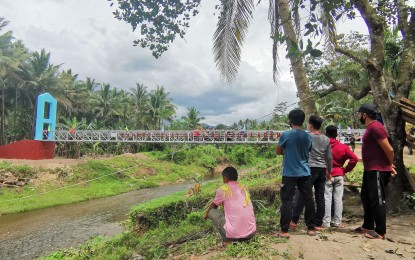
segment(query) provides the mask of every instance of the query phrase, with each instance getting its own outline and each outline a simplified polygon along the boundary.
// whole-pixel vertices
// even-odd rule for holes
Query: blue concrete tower
[[[54,140],[54,136],[50,132],[56,130],[56,122],[57,104],[57,100],[53,96],[48,93],[44,93],[37,97],[37,111],[36,115],[35,140]]]

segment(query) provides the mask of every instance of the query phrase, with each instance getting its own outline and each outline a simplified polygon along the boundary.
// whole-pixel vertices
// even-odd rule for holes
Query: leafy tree
[[[228,126],[224,124],[218,124],[216,127],[217,130],[224,130],[228,129]]]
[[[139,45],[144,48],[149,48],[152,52],[153,56],[157,58],[163,53],[178,35],[183,38],[185,34],[185,30],[189,27],[190,16],[195,16],[198,12],[197,8],[200,4],[200,0],[184,1],[162,1],[158,0],[154,1],[139,1],[117,0],[119,8],[113,13],[118,20],[123,20],[132,25],[133,31],[135,31],[138,26],[142,37],[134,41],[134,45]],[[110,1],[112,6],[114,4]]]
[[[367,76],[366,84],[360,86],[360,98],[372,93],[374,102],[378,105],[380,111],[392,145],[395,152],[395,162],[399,176],[391,181],[390,205],[399,205],[403,192],[403,184],[405,180],[404,168],[402,151],[405,138],[405,134],[401,111],[396,103],[399,99],[408,97],[412,82],[415,77],[415,66],[413,62],[415,58],[415,8],[409,6],[408,2],[403,0],[388,1],[379,1],[355,0],[350,2],[332,1],[328,5],[326,1],[312,1],[311,9],[322,4],[326,14],[343,13],[352,19],[356,16],[355,11],[359,12],[367,27],[369,34],[369,49],[367,57],[362,57],[359,52],[341,45],[334,26],[330,32],[330,40],[332,49],[338,53],[345,56],[352,62],[359,65]],[[340,91],[349,92],[351,87],[346,83],[339,81],[327,74],[327,80],[331,83],[328,92]],[[402,37],[394,42],[389,40],[397,33],[388,34],[389,28],[388,24],[396,25]],[[309,27],[319,31],[323,25],[318,21],[311,21]],[[396,61],[392,65],[389,55]],[[341,15],[338,15],[335,19],[340,19]],[[404,47],[399,48],[400,44]]]

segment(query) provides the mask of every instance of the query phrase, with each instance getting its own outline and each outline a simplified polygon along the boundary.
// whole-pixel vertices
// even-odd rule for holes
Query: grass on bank
[[[78,249],[60,250],[43,259],[130,259],[137,255],[148,259],[166,258],[170,255],[182,255],[187,260],[191,254],[199,255],[216,247],[220,240],[214,231],[211,222],[203,220],[206,202],[214,197],[216,189],[222,185],[221,178],[208,183],[204,183],[201,188],[202,192],[196,196],[186,197],[184,192],[180,192],[143,203],[131,209],[129,221],[134,222],[137,215],[144,215],[156,224],[151,225],[149,230],[144,233],[136,234],[134,229],[109,239],[105,239],[101,237],[95,238],[87,242]],[[266,241],[281,242],[286,241],[260,235],[249,244],[233,245],[224,253],[223,257],[240,256],[265,259],[265,255],[284,255],[268,246]],[[275,229],[278,216],[276,212],[280,202],[277,198],[272,203],[261,198],[254,192],[251,193],[256,213],[258,232],[263,234]],[[276,186],[277,181],[281,178],[279,170],[265,174],[255,170],[241,178],[240,182],[252,191],[269,186]]]
[[[192,179],[196,175],[200,175],[206,173],[206,169],[199,166],[187,165],[179,165],[172,163],[158,160],[154,156],[147,154],[146,158],[138,158],[134,156],[118,156],[107,159],[90,160],[65,169],[59,169],[48,172],[44,170],[35,170],[29,167],[21,166],[13,166],[7,163],[0,164],[1,169],[6,169],[10,172],[15,171],[24,176],[32,178],[38,175],[38,179],[43,174],[51,174],[50,180],[38,185],[32,182],[20,189],[1,188],[0,193],[0,215],[4,214],[20,212],[36,209],[72,203],[97,198],[111,196],[130,191],[145,188],[158,186],[164,184],[173,183]],[[58,178],[62,172],[65,172],[64,177]],[[22,174],[21,168],[27,173]]]
[[[288,248],[284,251],[278,251],[273,245],[277,243],[286,243],[286,240],[272,237],[272,233],[276,231],[279,217],[278,209],[280,205],[279,196],[276,196],[274,201],[268,200],[265,193],[257,192],[267,186],[276,186],[280,180],[281,168],[264,174],[264,169],[268,169],[271,165],[281,164],[281,157],[279,159],[259,161],[254,170],[243,176],[239,181],[251,190],[252,200],[254,205],[257,224],[257,236],[249,243],[239,243],[228,246],[226,250],[219,248],[220,238],[213,229],[211,223],[202,219],[205,208],[197,202],[213,198],[216,189],[222,184],[220,179],[202,185],[202,193],[196,196],[186,198],[185,191],[149,201],[132,208],[130,214],[131,227],[135,228],[136,215],[140,215],[152,220],[153,224],[149,226],[149,230],[143,233],[142,230],[138,233],[133,229],[112,238],[97,237],[87,242],[77,249],[61,250],[43,259],[161,259],[175,257],[179,259],[189,259],[194,255],[203,255],[210,252],[216,252],[214,259],[238,258],[253,259],[273,259],[277,258],[290,259],[295,259],[296,255]],[[349,180],[360,182],[363,169],[359,164],[354,171],[349,174]],[[189,207],[189,211],[183,207]]]

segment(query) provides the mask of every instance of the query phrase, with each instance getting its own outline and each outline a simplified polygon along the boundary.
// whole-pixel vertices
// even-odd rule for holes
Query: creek
[[[146,201],[190,188],[194,184],[182,183],[134,191],[115,196],[66,205],[20,213],[0,216],[0,259],[33,259],[41,256],[45,256],[57,250],[66,248],[77,247],[90,238],[97,236],[112,236],[120,233],[124,230],[120,222],[127,220],[130,208]],[[43,199],[40,195],[38,199]]]

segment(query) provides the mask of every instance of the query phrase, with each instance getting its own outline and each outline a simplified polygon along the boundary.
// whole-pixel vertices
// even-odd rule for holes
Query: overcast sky
[[[32,51],[39,51],[43,48],[51,54],[51,62],[56,65],[63,64],[61,69],[72,69],[73,73],[79,74],[79,79],[83,80],[87,77],[95,78],[96,82],[110,83],[114,87],[127,90],[135,87],[137,82],[143,84],[150,90],[161,84],[165,87],[177,108],[178,117],[186,114],[188,107],[194,106],[206,118],[204,122],[215,125],[221,123],[229,124],[247,119],[257,119],[272,112],[276,104],[280,102],[294,103],[298,101],[292,74],[289,69],[289,62],[285,57],[284,46],[280,55],[280,80],[277,88],[272,79],[272,64],[270,31],[267,19],[268,1],[262,1],[257,8],[243,49],[241,66],[236,82],[229,86],[220,82],[219,74],[213,62],[212,47],[212,38],[218,17],[214,15],[214,6],[218,1],[206,0],[202,2],[199,15],[192,18],[185,40],[178,38],[159,59],[155,59],[149,50],[133,46],[133,40],[137,39],[137,33],[132,33],[130,25],[115,19],[112,13],[115,9],[105,0],[0,0],[2,12],[0,16],[11,22],[6,29],[12,30],[16,39],[20,39]]]

